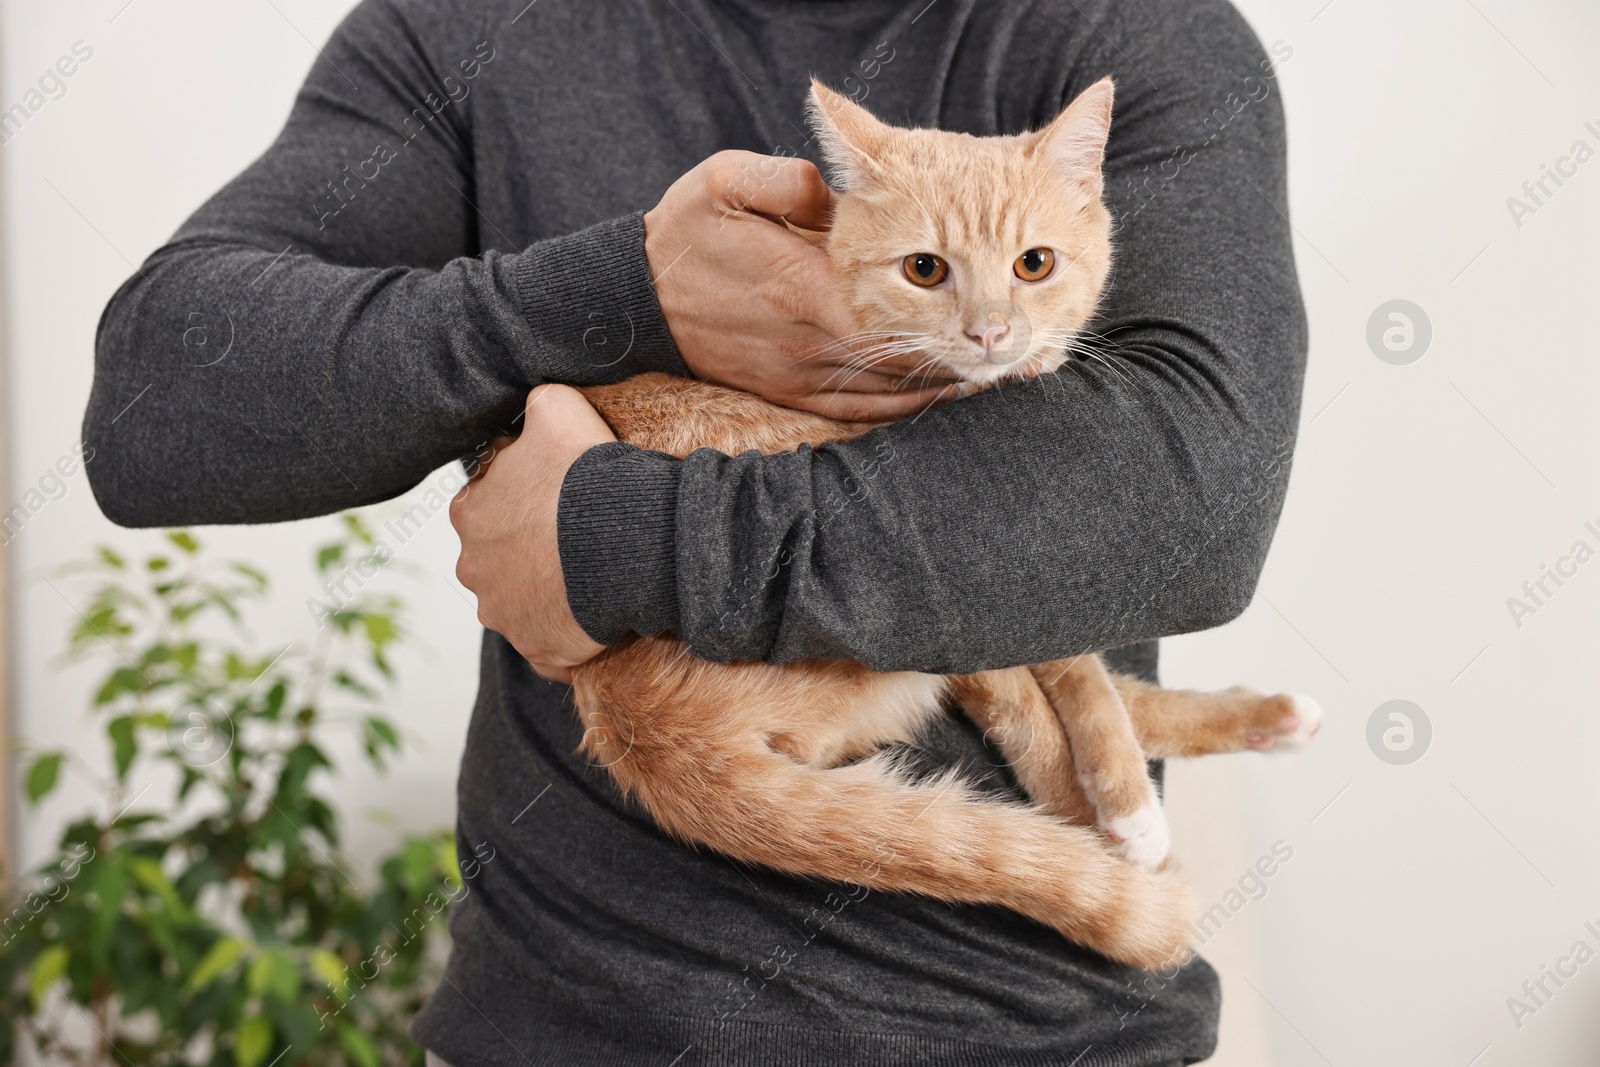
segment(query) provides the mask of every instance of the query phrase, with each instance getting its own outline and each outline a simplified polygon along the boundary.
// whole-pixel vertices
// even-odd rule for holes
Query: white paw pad
[[[1130,863],[1145,870],[1153,870],[1159,867],[1165,859],[1171,847],[1170,828],[1164,813],[1158,804],[1151,802],[1129,815],[1106,821],[1102,828],[1115,843],[1117,848]]]
[[[1246,744],[1253,749],[1265,751],[1294,751],[1305,748],[1321,729],[1323,713],[1319,704],[1310,697],[1299,694],[1289,694],[1292,712],[1283,719],[1276,731],[1270,734],[1258,733],[1247,735]]]

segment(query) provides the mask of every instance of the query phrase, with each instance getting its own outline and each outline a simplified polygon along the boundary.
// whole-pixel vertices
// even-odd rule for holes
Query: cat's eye
[[[1052,272],[1055,260],[1054,253],[1048,248],[1033,248],[1022,253],[1014,262],[1013,268],[1016,276],[1024,281],[1033,282],[1042,280]]]
[[[930,253],[916,253],[905,257],[902,262],[903,271],[907,279],[914,284],[921,287],[932,287],[938,285],[948,276],[948,264],[940,257]]]

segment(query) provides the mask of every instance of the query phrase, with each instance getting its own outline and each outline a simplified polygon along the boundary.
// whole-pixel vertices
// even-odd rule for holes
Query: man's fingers
[[[949,385],[959,380],[922,351],[903,351],[907,338],[897,334],[867,333],[860,330],[838,296],[831,264],[820,250],[808,249],[789,265],[790,276],[785,280],[794,298],[796,319],[812,326],[803,336],[800,361],[828,368],[830,375],[838,367],[841,378],[859,368],[862,374],[871,373],[916,386]]]
[[[909,352],[884,356],[872,362],[870,369],[874,373],[918,387],[928,387],[953,384],[962,380],[922,352]]]
[[[876,393],[938,388],[959,383],[961,379],[947,374],[927,370],[915,372],[886,369],[887,363],[874,363],[869,369],[855,369],[846,365],[833,369],[819,385],[853,392]]]
[[[530,664],[538,674],[548,680],[560,683],[571,684],[573,677],[571,668],[547,663],[543,664],[530,661]]]
[[[715,190],[733,210],[749,211],[775,218],[786,218],[798,226],[813,230],[824,230],[830,227],[834,195],[812,162],[796,158],[768,156],[747,152],[728,152],[727,159],[719,162],[717,180],[722,187]]]
[[[897,393],[864,393],[823,391],[795,400],[793,406],[832,418],[860,422],[888,422],[918,413],[930,407],[955,398],[960,394],[958,385]]]
[[[815,343],[808,348],[811,353],[837,361],[847,354],[860,331],[840,296],[832,265],[825,252],[797,238],[803,245],[794,247],[793,255],[784,259],[780,267],[782,274],[774,283],[783,287],[778,302],[796,323],[805,323],[815,328]]]
[[[517,438],[510,436],[498,436],[467,462],[469,485],[483,477],[494,458],[515,442]],[[467,489],[463,488],[460,495],[464,496]]]

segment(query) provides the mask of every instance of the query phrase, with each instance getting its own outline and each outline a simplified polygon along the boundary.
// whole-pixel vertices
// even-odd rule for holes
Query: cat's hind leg
[[[999,750],[1032,802],[1070,822],[1093,827],[1097,814],[1075,773],[1071,746],[1061,720],[1026,666],[947,677],[950,694],[967,717],[983,731],[985,740]]]
[[[1185,959],[1194,911],[1188,889],[1174,867],[1145,874],[1115,854],[1095,829],[1067,824],[1037,807],[997,801],[976,794],[955,774],[915,783],[903,779],[887,754],[829,769],[798,762],[782,753],[753,746],[724,754],[717,766],[661,764],[646,770],[638,751],[612,769],[664,829],[681,839],[796,876],[843,881],[889,892],[914,892],[947,901],[997,904],[1033,918],[1075,942],[1128,965],[1153,969]]]
[[[1295,751],[1306,747],[1321,728],[1322,710],[1312,698],[1297,694],[1267,695],[1241,686],[1218,692],[1169,690],[1126,676],[1112,675],[1113,683],[1127,708],[1141,744],[1151,758],[1189,757],[1254,749],[1260,751]]]
[[[656,638],[620,644],[574,671],[574,694],[586,732],[583,747],[664,830],[681,840],[796,876],[845,881],[884,891],[921,893],[946,901],[994,904],[1019,912],[1116,961],[1151,969],[1185,960],[1194,910],[1191,895],[1175,868],[1144,874],[1118,856],[1095,829],[1069,824],[1041,807],[1001,801],[978,794],[955,773],[920,781],[907,780],[887,753],[831,767],[800,756],[811,746],[803,724],[820,712],[867,720],[882,713],[861,703],[882,700],[882,683],[845,669],[819,670],[793,665],[703,663],[675,643]]]
[[[1088,655],[1034,666],[1028,668],[1064,728],[1069,741],[1076,778],[1095,809],[1097,823],[1132,863],[1149,870],[1159,867],[1171,847],[1170,828],[1148,773],[1145,751],[1136,734],[1129,712],[1099,656]]]

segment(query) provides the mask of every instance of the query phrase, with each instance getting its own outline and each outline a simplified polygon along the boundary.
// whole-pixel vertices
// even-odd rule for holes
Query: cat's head
[[[884,344],[881,352],[917,350],[936,361],[936,368],[978,385],[1056,370],[1068,356],[1066,348],[1094,313],[1111,265],[1110,216],[1102,201],[1102,161],[1112,114],[1113,83],[1108,77],[1086,89],[1044,129],[1019,135],[990,137],[884,125],[861,106],[813,80],[809,115],[841,195],[826,245],[848,303],[865,335]]]

